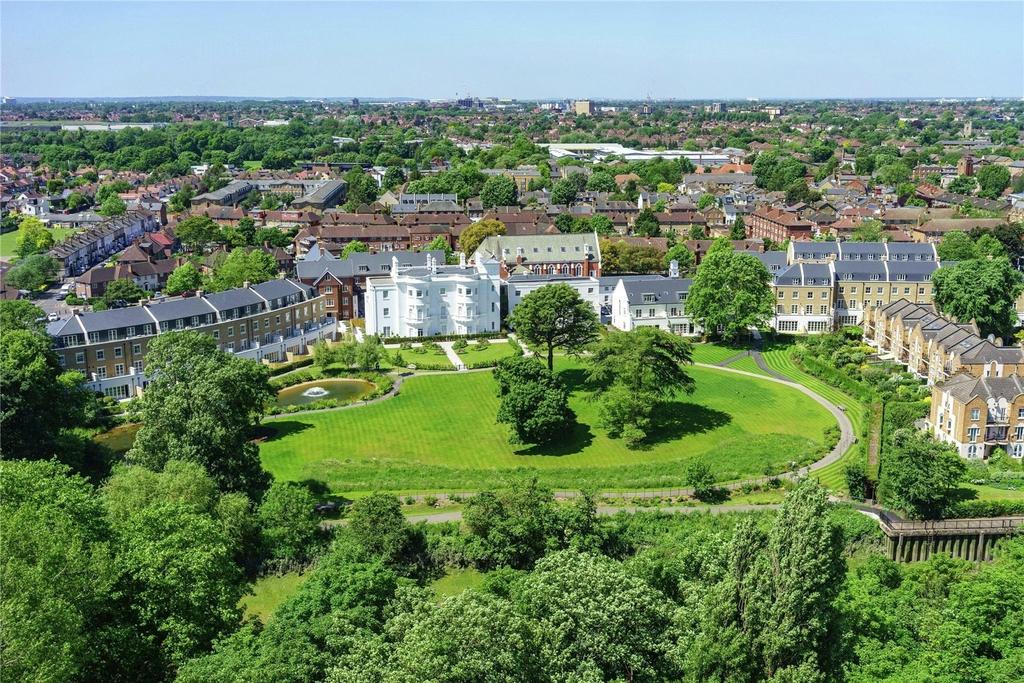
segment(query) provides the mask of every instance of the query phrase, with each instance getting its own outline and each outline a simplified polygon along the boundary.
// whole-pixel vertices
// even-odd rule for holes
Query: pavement
[[[703,506],[699,505],[685,506],[609,506],[599,505],[596,509],[598,515],[605,516],[612,516],[621,512],[629,514],[654,511],[675,514],[705,513],[710,514],[736,513],[779,509],[781,504],[765,504],[759,505],[745,504],[719,505]],[[429,524],[460,521],[462,517],[462,511],[449,511],[423,515],[411,515],[407,517],[409,523],[425,522]]]

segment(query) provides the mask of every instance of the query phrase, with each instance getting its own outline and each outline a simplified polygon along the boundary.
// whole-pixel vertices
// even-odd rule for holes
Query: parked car
[[[55,312],[51,312],[47,317],[47,321],[52,322],[54,322],[60,320],[60,316]]]

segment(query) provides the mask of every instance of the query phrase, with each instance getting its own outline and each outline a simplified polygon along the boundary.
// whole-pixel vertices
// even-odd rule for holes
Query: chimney
[[[677,260],[674,259],[670,261],[669,268],[669,278],[679,278],[680,275],[679,270],[679,264]]]
[[[467,267],[466,256],[464,252],[463,252],[459,252],[459,266],[463,268]]]
[[[205,293],[203,289],[199,289],[195,291],[195,296],[200,298],[204,297]],[[245,281],[244,286],[247,287],[249,286],[249,283]]]
[[[392,274],[397,273],[398,265],[398,260],[397,256],[392,256],[391,265],[391,270]]]

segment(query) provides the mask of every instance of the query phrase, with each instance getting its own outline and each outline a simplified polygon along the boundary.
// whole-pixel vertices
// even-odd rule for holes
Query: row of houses
[[[49,324],[47,328],[59,360],[64,367],[80,371],[86,376],[88,389],[119,399],[137,396],[150,382],[145,370],[145,356],[149,343],[160,333],[177,330],[193,330],[211,336],[223,350],[258,361],[284,361],[292,354],[305,353],[309,345],[318,340],[336,338],[337,320],[328,314],[323,297],[310,287],[289,279],[277,279],[216,293],[197,292],[195,296],[163,299],[140,305],[102,311],[87,312],[77,311],[71,316]]]
[[[1001,339],[982,337],[975,323],[957,323],[938,314],[933,308],[901,300],[868,311],[864,321],[864,341],[877,350],[880,357],[900,364],[932,386],[932,403],[924,427],[939,440],[954,445],[963,458],[986,458],[998,446],[1016,458],[1024,457],[1024,350],[1018,346],[1004,346]]]

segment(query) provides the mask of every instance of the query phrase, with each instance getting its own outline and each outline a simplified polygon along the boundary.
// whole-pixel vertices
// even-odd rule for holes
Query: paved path
[[[457,371],[466,371],[466,366],[462,360],[454,350],[454,341],[443,341],[439,343],[446,354],[449,360]]]
[[[736,513],[779,509],[781,504],[765,504],[761,505],[745,504],[736,505],[688,506],[613,506],[599,505],[596,510],[598,515],[605,516],[612,516],[621,512],[632,514],[639,512],[662,512],[676,514],[706,513],[711,514]],[[462,511],[449,511],[422,515],[411,515],[406,518],[412,523],[420,522],[435,523],[458,521],[462,519]]]
[[[773,477],[757,477],[724,484],[720,487],[729,490],[737,490],[748,484],[753,485],[763,484],[777,478],[796,479],[808,476],[812,472],[838,461],[857,440],[850,419],[842,409],[805,386],[787,379],[772,377],[732,368],[708,364],[697,363],[693,365],[718,371],[733,373],[763,381],[779,383],[805,394],[828,410],[836,420],[840,428],[840,439],[832,450],[822,458],[808,466]],[[672,489],[607,491],[597,494],[603,498],[643,499],[692,496],[694,491],[686,486]],[[419,502],[424,502],[428,497],[447,502],[450,496],[458,496],[465,498],[474,495],[471,491],[449,493],[439,492],[424,493],[408,496]],[[579,491],[554,491],[554,497],[561,500],[572,499],[579,495]],[[737,506],[725,506],[733,508]]]
[[[751,354],[749,353],[751,352],[745,351],[736,354],[714,364],[718,367],[724,367],[729,365]]]

